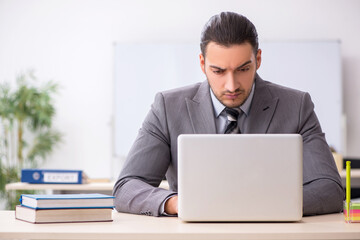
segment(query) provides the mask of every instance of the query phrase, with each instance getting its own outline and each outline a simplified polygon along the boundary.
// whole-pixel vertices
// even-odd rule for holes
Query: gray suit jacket
[[[116,211],[158,216],[160,207],[166,198],[177,192],[177,139],[180,134],[216,134],[216,129],[213,108],[209,90],[209,83],[205,82],[156,94],[155,100],[129,153],[126,161],[114,188],[115,203]],[[338,212],[342,209],[342,202],[344,195],[340,177],[338,173],[332,156],[314,111],[314,106],[310,98],[309,94],[264,81],[257,75],[254,95],[249,115],[242,133],[300,133],[303,138],[303,177],[304,215]],[[170,190],[158,188],[165,175],[169,184]]]

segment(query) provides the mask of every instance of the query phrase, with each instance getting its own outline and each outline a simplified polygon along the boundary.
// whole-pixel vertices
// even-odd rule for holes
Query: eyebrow
[[[237,67],[235,68],[237,69],[241,68],[248,64],[252,62],[250,59],[249,61],[248,61]],[[209,67],[218,69],[219,70],[223,70],[221,71],[227,70],[214,65],[210,65]]]

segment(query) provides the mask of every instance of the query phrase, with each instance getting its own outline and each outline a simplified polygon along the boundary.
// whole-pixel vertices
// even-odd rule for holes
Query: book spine
[[[82,184],[82,171],[80,170],[56,170],[36,169],[22,169],[21,177],[21,181],[24,182],[30,183],[47,184]]]

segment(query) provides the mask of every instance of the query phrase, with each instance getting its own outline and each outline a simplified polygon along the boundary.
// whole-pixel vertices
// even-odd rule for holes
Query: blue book
[[[21,205],[29,208],[38,209],[58,209],[81,208],[113,208],[114,206],[113,201],[114,197],[109,195],[95,193],[91,194],[37,194],[21,194],[20,201]]]
[[[33,183],[42,184],[82,184],[83,182],[83,171],[79,170],[65,170],[45,169],[22,169],[21,176],[21,182]]]

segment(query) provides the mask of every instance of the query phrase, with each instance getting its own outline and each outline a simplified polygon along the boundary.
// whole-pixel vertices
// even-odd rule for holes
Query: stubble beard
[[[209,84],[211,89],[218,101],[228,108],[236,108],[241,106],[248,98],[251,92],[253,85],[251,87],[249,90],[250,91],[247,91],[243,89],[237,89],[233,92],[228,91],[224,91],[219,94],[218,94],[215,92],[214,91],[210,84]],[[240,94],[238,98],[231,100],[224,100],[220,98],[226,94],[226,93],[237,94],[239,93]]]
[[[231,108],[237,108],[241,106],[248,98],[250,94],[250,91],[247,92],[243,89],[237,89],[236,91],[232,92],[227,92],[229,91],[223,92],[221,96],[223,96],[227,93],[237,94],[238,93],[240,94],[238,98],[231,100],[221,100],[217,97],[220,102],[225,106]]]

